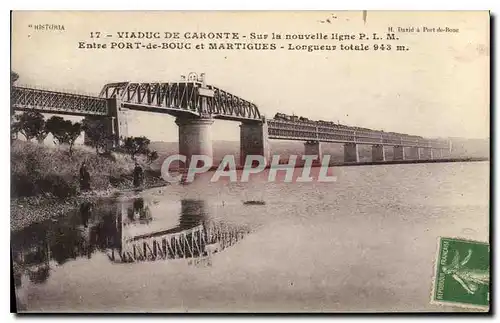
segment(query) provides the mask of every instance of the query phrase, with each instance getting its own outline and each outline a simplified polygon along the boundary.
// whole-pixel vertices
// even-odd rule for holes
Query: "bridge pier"
[[[248,155],[259,155],[265,157],[266,165],[270,164],[270,151],[268,135],[268,126],[266,122],[243,122],[240,126],[240,164],[241,166],[245,165],[245,160]]]
[[[313,162],[317,163],[321,163],[322,157],[322,152],[321,143],[318,141],[306,141],[304,144],[304,155],[314,155],[318,156]]]
[[[384,145],[372,145],[372,161],[384,161],[386,160],[385,155]]]
[[[212,136],[211,131],[211,126],[214,121],[212,118],[186,118],[178,117],[175,121],[179,128],[179,154],[186,157],[186,162],[185,166],[186,170],[189,166],[193,155],[204,155],[213,158]]]
[[[359,156],[358,145],[353,143],[345,143],[344,146],[344,162],[359,162]]]
[[[116,99],[108,99],[108,116],[93,116],[89,115],[84,117],[96,123],[101,123],[102,127],[98,127],[103,130],[106,138],[106,150],[120,145],[122,139],[128,136],[128,122],[127,113],[128,109],[121,107],[121,103]],[[84,145],[92,145],[91,138],[84,132]]]
[[[394,146],[393,149],[393,160],[406,160],[405,149],[404,151],[404,146]]]
[[[98,129],[103,131],[106,138],[105,149],[111,149],[117,144],[115,139],[113,135],[115,127],[114,126],[115,121],[113,117],[91,116],[86,116],[85,118],[95,125]],[[93,142],[89,135],[84,130],[84,145],[90,146],[94,146]]]
[[[110,136],[111,141],[113,141],[113,146],[119,146],[122,139],[128,137],[128,117],[127,119],[128,109],[123,107],[118,99],[114,98],[112,99],[108,99],[109,118],[111,123],[111,134],[114,136]]]
[[[432,160],[433,158],[433,149],[431,148],[427,148],[428,147],[424,148],[419,148],[420,154],[420,159],[428,160]]]
[[[418,147],[409,147],[409,151],[408,155],[409,159],[414,160],[419,160],[420,158],[420,151]]]

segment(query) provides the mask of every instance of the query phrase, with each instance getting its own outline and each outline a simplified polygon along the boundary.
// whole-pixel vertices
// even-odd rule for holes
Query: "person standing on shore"
[[[84,161],[81,166],[80,169],[80,188],[82,191],[86,191],[90,190],[90,175],[88,171],[86,166],[86,162]]]
[[[134,179],[133,180],[134,187],[138,187],[142,185],[143,179],[143,171],[142,169],[136,161],[133,175]]]
[[[92,207],[91,203],[87,202],[83,202],[80,206],[80,214],[82,222],[83,227],[86,228],[88,227],[89,222],[91,215],[91,211]]]

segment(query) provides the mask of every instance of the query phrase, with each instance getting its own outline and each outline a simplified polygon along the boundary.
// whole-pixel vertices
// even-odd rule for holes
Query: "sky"
[[[375,129],[432,137],[489,138],[489,12],[382,12],[368,11],[365,20],[361,11],[323,12],[14,12],[12,29],[12,69],[20,75],[19,84],[97,95],[105,83],[122,81],[141,82],[176,81],[190,72],[205,73],[207,82],[257,104],[262,114],[272,118],[277,112],[302,116],[317,120],[326,120]],[[388,27],[419,28],[425,27],[430,29],[440,27],[458,29],[459,33],[443,32],[420,32],[396,33],[400,41],[394,42],[392,51],[293,51],[284,49],[272,51],[228,50],[98,50],[78,49],[79,41],[91,43],[90,32],[114,35],[99,42],[117,41],[116,34],[123,31],[186,32],[236,32],[249,37],[251,32],[266,34],[277,33],[288,34],[377,33],[384,37]],[[129,135],[144,135],[154,141],[177,141],[178,130],[173,117],[162,114],[129,111]],[[238,122],[216,121],[213,126],[213,139],[218,140],[239,140]],[[284,46],[302,44],[341,44],[332,40],[272,40],[268,39],[253,42],[277,43]],[[64,25],[64,30],[35,30],[29,26],[39,24]],[[409,51],[395,51],[395,44],[406,45]],[[156,42],[188,41],[160,39]],[[342,43],[363,44],[359,40]],[[190,40],[195,43],[204,41]]]

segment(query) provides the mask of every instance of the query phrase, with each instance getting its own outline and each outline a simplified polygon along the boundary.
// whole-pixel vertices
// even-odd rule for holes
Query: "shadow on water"
[[[113,263],[128,263],[157,260],[206,258],[234,244],[251,231],[247,227],[231,225],[210,219],[205,201],[188,199],[181,200],[181,208],[177,226],[166,230],[150,232],[142,235],[127,235],[127,227],[145,227],[154,221],[149,201],[139,198],[129,200],[112,200],[101,202],[97,205],[90,203],[82,203],[80,208],[57,220],[50,220],[33,224],[19,231],[13,232],[11,238],[11,246],[14,263],[13,270],[16,287],[21,287],[23,275],[29,278],[30,282],[37,284],[44,283],[49,279],[52,267],[63,265],[69,261],[77,259],[91,259],[95,253],[105,253]]]

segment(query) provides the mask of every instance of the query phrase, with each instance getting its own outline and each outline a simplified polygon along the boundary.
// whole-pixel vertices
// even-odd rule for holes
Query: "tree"
[[[17,115],[15,115],[13,124],[11,126],[11,131],[21,132],[25,137],[28,142],[33,138],[43,138],[47,137],[46,124],[44,117],[41,113],[34,111],[30,111]]]
[[[15,111],[14,107],[12,103],[12,92],[11,95],[10,113],[11,119],[11,144],[16,138],[17,140],[19,129],[20,131],[19,126],[15,117]],[[19,76],[16,72],[12,71],[11,72],[11,88],[17,80],[18,80]]]
[[[69,150],[70,156],[72,153],[72,149],[77,138],[81,135],[82,129],[82,124],[77,122],[78,123],[71,123],[71,121],[66,121],[68,122],[67,127],[67,142],[69,145]]]
[[[11,123],[10,127],[11,131],[11,143],[16,139],[18,139],[18,134],[20,130],[20,125],[15,118],[11,118]]]
[[[11,85],[15,85],[13,84],[19,79],[19,75],[16,72],[12,71],[11,72]]]
[[[44,126],[42,130],[37,134],[36,138],[38,142],[38,143],[42,144],[49,133],[47,130],[45,120],[44,122]]]
[[[30,281],[36,284],[40,284],[46,282],[50,275],[50,266],[45,264],[41,266],[36,266],[35,268],[28,271],[29,273],[29,277]]]
[[[159,155],[158,155],[157,151],[156,151],[152,150],[154,151],[149,151],[147,154],[147,159],[149,164],[150,164],[157,159],[158,159]]]
[[[149,151],[148,147],[150,143],[149,139],[143,136],[141,137],[129,137],[125,138],[123,143],[123,147],[127,152],[133,159],[138,154],[142,154],[147,155]]]
[[[108,142],[113,142],[115,139],[115,135],[110,133],[106,124],[105,120],[93,119],[85,117],[82,122],[82,128],[85,132],[86,140],[88,139],[88,144],[96,149],[96,153],[99,153],[99,149],[106,151],[108,146]]]
[[[82,131],[82,124],[77,122],[73,124],[70,120],[65,120],[61,117],[53,116],[46,122],[46,127],[47,131],[51,133],[56,140],[57,140],[59,144],[69,144],[69,150],[70,156],[72,153],[72,149],[76,140],[80,135]]]
[[[62,117],[56,116],[54,116],[47,120],[46,125],[47,130],[51,133],[56,141],[60,144],[61,144],[65,143],[66,133],[66,122]]]

